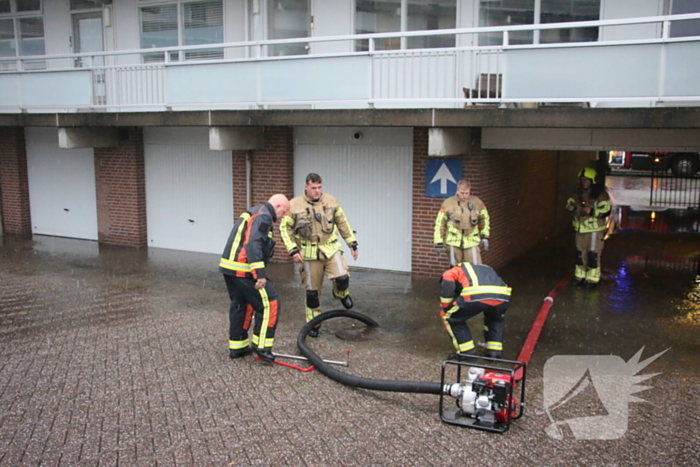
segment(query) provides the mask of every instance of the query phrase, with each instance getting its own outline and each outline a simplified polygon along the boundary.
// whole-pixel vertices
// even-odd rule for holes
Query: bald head
[[[289,210],[290,205],[288,199],[285,195],[281,194],[276,194],[271,197],[268,201],[272,206],[275,211],[277,219],[281,219]]]

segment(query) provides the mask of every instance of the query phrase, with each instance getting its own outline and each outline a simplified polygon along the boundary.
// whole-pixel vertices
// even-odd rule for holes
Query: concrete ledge
[[[36,114],[28,113],[0,114],[0,126],[29,127],[99,127],[122,126],[143,127],[166,126],[310,126],[397,127],[486,127],[643,129],[700,129],[700,107],[628,108],[569,108],[553,107],[532,109],[504,108],[432,109],[354,109],[320,110],[244,110],[138,112],[124,113],[97,112],[54,114]]]

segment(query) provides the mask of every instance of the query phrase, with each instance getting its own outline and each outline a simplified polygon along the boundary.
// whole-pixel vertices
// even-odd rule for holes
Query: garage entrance
[[[231,151],[209,151],[208,129],[204,128],[147,128],[144,132],[144,144],[148,241],[149,247],[155,247],[206,253],[220,253],[233,223],[232,166]]]

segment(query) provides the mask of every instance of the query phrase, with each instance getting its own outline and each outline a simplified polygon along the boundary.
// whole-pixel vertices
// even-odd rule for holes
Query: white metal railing
[[[301,38],[73,54],[0,58],[0,112],[37,111],[68,112],[89,109],[115,111],[171,109],[239,109],[285,107],[341,108],[394,107],[457,107],[475,104],[510,105],[515,104],[577,102],[615,106],[671,104],[700,105],[700,85],[693,84],[700,72],[700,36],[669,37],[673,22],[700,19],[700,14],[677,15],[579,22]],[[656,25],[658,31],[641,38],[538,44],[539,30],[589,28],[617,28],[633,25]],[[455,36],[454,48],[377,50],[377,41],[394,37],[403,45],[408,37]],[[586,73],[602,74],[621,62],[621,57],[636,56],[648,63],[637,63],[636,68],[622,69],[604,78],[608,81],[590,83],[579,76],[595,81],[596,77]],[[268,56],[274,45],[309,43],[310,55]],[[173,61],[172,57],[184,58],[190,52],[221,49],[224,59]],[[472,45],[480,33],[501,33],[502,45],[491,46]],[[534,44],[510,44],[509,35],[518,31],[533,31]],[[623,80],[636,80],[642,72],[652,78],[632,89]],[[163,62],[143,63],[143,57],[162,53]],[[318,53],[313,51],[322,45],[334,44],[338,51]],[[368,41],[368,51],[354,51],[358,40]]]

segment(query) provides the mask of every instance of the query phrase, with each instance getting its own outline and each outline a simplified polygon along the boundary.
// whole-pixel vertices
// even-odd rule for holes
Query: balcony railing
[[[610,107],[700,105],[700,36],[670,37],[673,23],[700,19],[700,14],[679,15],[581,22],[303,38],[75,54],[6,58],[0,59],[0,113],[29,112],[135,111],[298,108],[457,108],[483,105],[518,107],[561,104]],[[375,44],[390,38],[405,46],[409,37],[454,35],[456,45],[450,48],[377,50]],[[599,27],[599,41],[538,44],[539,31],[550,29],[569,29]],[[309,50],[306,55],[272,56],[276,45],[305,44],[295,50]],[[509,35],[517,31],[533,31],[534,44],[509,44]],[[499,33],[503,45],[476,46],[481,33]],[[215,48],[223,58],[196,61]],[[355,51],[357,41],[368,42],[368,50]]]

